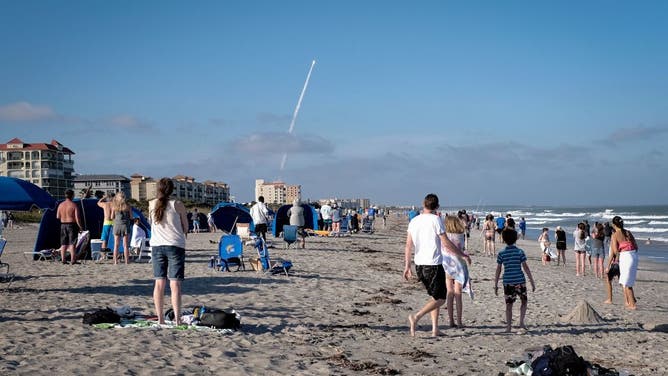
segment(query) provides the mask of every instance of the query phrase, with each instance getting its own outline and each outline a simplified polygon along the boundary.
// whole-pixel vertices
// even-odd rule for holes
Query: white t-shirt
[[[330,220],[331,218],[331,207],[328,205],[326,204],[322,206],[320,212],[323,219],[324,220]]]
[[[416,265],[440,265],[442,262],[441,244],[439,236],[445,233],[445,228],[442,220],[437,215],[424,213],[417,216],[409,222],[408,231],[415,247],[415,252],[414,261]]]
[[[142,244],[146,237],[146,233],[139,225],[135,224],[133,224],[132,233],[132,237],[130,243],[130,247],[135,248],[141,248]]]

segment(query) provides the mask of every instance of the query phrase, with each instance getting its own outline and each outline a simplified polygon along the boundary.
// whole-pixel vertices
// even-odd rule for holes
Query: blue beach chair
[[[0,282],[4,283],[8,283],[6,289],[4,290],[8,289],[15,277],[15,274],[9,273],[10,265],[1,261],[0,262],[0,268],[6,268],[6,272],[1,274],[0,275]],[[0,238],[0,258],[1,258],[5,248],[7,241],[6,239],[2,238]],[[0,226],[2,225],[1,223]]]
[[[298,227],[296,226],[288,225],[284,225],[283,228],[283,240],[284,240],[286,244],[286,248],[289,248],[291,244],[295,243],[297,240],[298,231]]]
[[[290,276],[289,272],[292,266],[292,262],[288,260],[279,259],[271,260],[269,256],[269,252],[265,242],[262,237],[255,237],[255,247],[258,253],[258,257],[262,266],[263,271],[267,273],[276,274],[283,273],[287,276]]]
[[[229,272],[230,271],[229,267],[237,265],[237,272],[241,269],[245,270],[245,265],[243,259],[243,245],[241,239],[238,235],[223,235],[220,240],[219,245],[219,257],[220,261],[218,265],[221,271],[225,270]]]

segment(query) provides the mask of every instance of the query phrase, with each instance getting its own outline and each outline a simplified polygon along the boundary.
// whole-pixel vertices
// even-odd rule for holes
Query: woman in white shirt
[[[586,239],[587,235],[585,231],[585,227],[584,223],[579,223],[577,229],[573,232],[574,242],[574,248],[576,259],[576,276],[585,276],[586,247]]]
[[[171,299],[175,325],[181,325],[181,284],[184,278],[185,246],[188,229],[188,223],[186,209],[182,202],[170,199],[174,186],[172,180],[168,178],[163,178],[158,181],[157,188],[157,198],[149,202],[149,215],[151,223],[151,237],[150,242],[152,249],[152,260],[155,282],[153,297],[159,324],[165,324],[165,319],[163,309],[164,293],[167,277],[170,281]]]

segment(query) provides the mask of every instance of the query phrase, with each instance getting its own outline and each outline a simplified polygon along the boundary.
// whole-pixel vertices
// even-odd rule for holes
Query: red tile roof
[[[8,145],[11,144],[23,144],[22,150],[58,150],[58,147],[62,147],[62,152],[66,154],[75,154],[70,148],[65,147],[56,140],[52,140],[50,144],[44,143],[34,143],[32,144],[26,143],[16,137],[5,144],[0,144],[0,150],[11,150],[13,151],[18,149],[9,148]]]

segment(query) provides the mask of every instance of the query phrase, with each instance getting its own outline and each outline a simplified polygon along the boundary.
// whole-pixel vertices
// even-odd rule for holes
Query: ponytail
[[[168,178],[162,178],[158,181],[157,188],[157,201],[154,209],[153,218],[154,222],[160,223],[164,217],[164,214],[171,195],[174,189],[174,186],[172,180]]]

